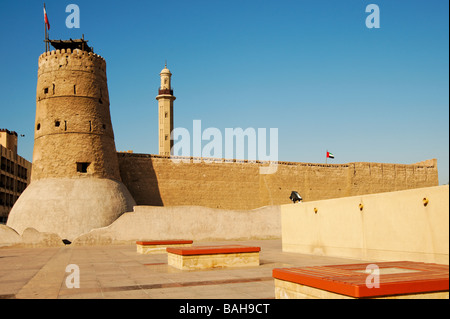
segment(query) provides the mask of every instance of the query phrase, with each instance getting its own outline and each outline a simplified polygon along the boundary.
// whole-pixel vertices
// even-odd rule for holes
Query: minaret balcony
[[[163,89],[159,88],[159,95],[173,95],[173,89]]]

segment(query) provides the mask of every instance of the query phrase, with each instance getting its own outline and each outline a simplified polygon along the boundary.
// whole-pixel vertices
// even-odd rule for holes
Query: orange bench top
[[[141,245],[167,245],[186,244],[191,244],[194,242],[191,240],[154,240],[152,241],[136,241],[136,244]]]
[[[273,269],[273,278],[300,284],[324,290],[357,298],[395,295],[444,291],[449,291],[449,265],[443,265],[406,261],[398,262],[380,262],[343,265],[319,266],[309,267],[289,268]],[[379,288],[374,287],[370,288],[366,285],[366,280],[370,274],[365,272],[366,268],[370,264],[379,266]],[[382,273],[385,268],[385,274]]]
[[[221,254],[244,253],[260,252],[260,247],[256,247],[236,245],[222,245],[220,246],[207,246],[185,247],[170,247],[166,249],[168,253],[171,253],[179,255],[202,255]]]

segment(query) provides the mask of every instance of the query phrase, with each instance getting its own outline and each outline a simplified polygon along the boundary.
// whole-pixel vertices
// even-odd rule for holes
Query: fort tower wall
[[[108,178],[120,181],[113,131],[110,115],[105,60],[96,54],[76,50],[73,52],[69,49],[47,52],[40,56],[39,62],[35,132],[35,139],[33,159],[32,181],[53,177],[83,177],[86,169],[89,177]],[[85,163],[85,168],[77,167],[77,163]]]
[[[92,229],[107,226],[123,213],[132,210],[135,202],[121,180],[110,115],[105,60],[100,56],[87,51],[63,49],[42,54],[39,58],[38,79],[37,84],[35,134],[31,183],[14,206],[6,224],[21,234],[28,226],[43,232],[57,233],[61,238],[70,240]]]

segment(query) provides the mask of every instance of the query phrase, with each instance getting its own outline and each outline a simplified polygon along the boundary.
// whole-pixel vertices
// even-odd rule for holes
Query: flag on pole
[[[50,28],[49,20],[48,18],[45,6],[45,3],[44,5],[44,10],[43,8],[44,14],[44,18],[47,29],[48,31]]]
[[[327,151],[327,158],[333,158],[334,160],[334,155],[331,153]]]

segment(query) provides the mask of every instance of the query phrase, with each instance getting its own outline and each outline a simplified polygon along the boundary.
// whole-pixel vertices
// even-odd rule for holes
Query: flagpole
[[[327,166],[327,161],[328,155],[327,157],[328,153],[328,149],[326,152],[326,164]]]
[[[44,39],[45,45],[45,50],[46,52],[50,51],[49,40],[48,28],[47,21],[48,18],[47,17],[45,2],[44,3],[44,21],[45,37],[45,41]]]
[[[45,23],[44,22],[45,32],[45,41],[44,39],[45,45],[45,52],[48,52],[48,36],[47,27]]]

